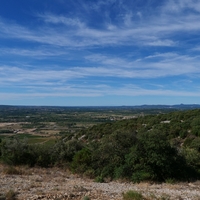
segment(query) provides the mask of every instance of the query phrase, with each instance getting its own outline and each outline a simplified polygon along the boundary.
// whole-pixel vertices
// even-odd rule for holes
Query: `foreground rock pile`
[[[189,183],[167,184],[158,184],[144,183],[136,184],[124,182],[121,182],[97,183],[92,180],[84,178],[79,177],[70,173],[70,172],[55,168],[44,169],[40,168],[28,168],[24,167],[16,168],[18,167],[12,168],[4,165],[0,165],[0,200],[7,199],[11,197],[22,200],[53,199],[60,200],[64,199],[69,200],[82,200],[86,199],[95,200],[123,200],[123,193],[129,190],[137,191],[142,193],[148,200],[159,200],[163,199],[170,200],[200,200],[200,182]]]

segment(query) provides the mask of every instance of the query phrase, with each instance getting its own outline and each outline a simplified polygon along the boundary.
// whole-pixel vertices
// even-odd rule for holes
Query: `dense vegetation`
[[[17,137],[2,139],[0,145],[0,149],[1,160],[6,163],[15,165],[19,165],[23,164],[31,166],[35,166],[50,167],[55,165],[69,167],[72,171],[94,178],[98,181],[103,181],[122,178],[137,182],[145,180],[160,181],[190,181],[200,178],[200,110],[196,109],[195,110],[170,112],[166,114],[160,114],[140,116],[131,119],[109,122],[95,125],[86,129],[78,130],[76,132],[64,134],[62,138],[58,139],[53,145],[37,144],[29,144],[25,139],[21,140]]]

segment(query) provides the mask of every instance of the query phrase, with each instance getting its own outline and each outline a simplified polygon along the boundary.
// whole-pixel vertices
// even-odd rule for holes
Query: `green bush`
[[[104,177],[101,175],[100,175],[95,178],[95,182],[102,183],[104,182]]]
[[[187,147],[183,149],[182,152],[184,156],[189,167],[193,169],[194,170],[191,170],[187,173],[191,173],[190,176],[196,176],[197,178],[200,177],[200,153],[195,149],[189,148]],[[196,171],[197,173],[197,174],[195,173]]]
[[[151,173],[144,170],[143,172],[142,170],[140,171],[133,172],[132,176],[131,177],[131,181],[135,182],[133,183],[138,183],[142,181],[153,179],[153,177]]]
[[[34,165],[35,161],[35,157],[34,152],[32,148],[32,146],[28,145],[28,144],[27,140],[20,140],[16,138],[12,139],[6,139],[2,141],[1,146],[1,159],[7,164],[15,165],[26,164],[31,166]]]
[[[52,153],[52,157],[59,163],[71,162],[72,161],[75,154],[83,148],[83,144],[79,141],[75,139],[68,140],[66,141],[63,139],[62,139],[58,141],[57,142],[53,147]]]
[[[39,145],[35,145],[33,149],[34,149],[35,155],[35,161],[34,165],[40,166],[43,167],[48,167],[53,165],[55,161],[54,159],[53,161],[52,154],[52,149],[50,147],[43,145],[37,144]]]
[[[127,193],[123,193],[123,200],[145,200],[145,199],[142,194],[136,191],[135,191],[130,190],[130,191],[125,192]]]
[[[75,154],[71,163],[71,169],[76,172],[80,173],[84,173],[84,172],[89,170],[90,169],[91,161],[91,153],[89,149],[85,148],[83,148],[83,149],[79,151]]]
[[[83,200],[89,200],[91,199],[87,196],[85,196],[84,195]]]
[[[153,130],[155,131],[151,131],[144,133],[140,133],[138,136],[138,140],[136,145],[132,147],[131,151],[126,157],[126,167],[130,170],[126,170],[132,173],[132,180],[138,181],[148,179],[160,181],[163,181],[168,178],[174,178],[172,177],[180,178],[184,168],[185,164],[184,160],[178,153],[175,148],[171,147],[171,146],[166,137],[166,136],[157,131]]]
[[[118,178],[122,176],[124,176],[124,170],[123,166],[125,161],[125,156],[130,150],[131,146],[135,144],[136,140],[136,136],[135,133],[127,131],[121,132],[117,131],[113,133],[104,137],[98,144],[94,144],[92,148],[92,152],[91,157],[92,158],[91,163],[92,168],[96,170],[96,175],[101,175],[105,177]]]
[[[11,165],[27,165],[32,167],[32,166],[36,165],[44,167],[47,167],[51,165],[56,161],[52,159],[52,148],[48,147],[43,144],[32,145],[28,144],[27,140],[14,138],[14,139],[4,139],[1,145],[1,159],[2,159],[4,163]]]
[[[200,137],[197,137],[195,138],[191,141],[190,148],[194,149],[200,153]]]

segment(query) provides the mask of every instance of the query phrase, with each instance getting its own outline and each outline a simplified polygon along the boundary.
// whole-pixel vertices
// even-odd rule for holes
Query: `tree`
[[[171,147],[170,143],[168,141],[166,136],[155,130],[147,132],[138,134],[138,140],[136,145],[132,147],[130,154],[126,158],[126,165],[132,173],[132,177],[133,181],[138,181],[146,179],[156,180],[163,181],[169,178],[174,178],[180,175],[183,165],[178,165],[185,162],[178,153],[175,148]]]

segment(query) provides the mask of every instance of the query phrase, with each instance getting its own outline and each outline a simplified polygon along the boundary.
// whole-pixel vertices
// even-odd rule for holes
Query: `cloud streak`
[[[61,83],[63,84],[73,80],[73,81],[86,80],[92,77],[100,78],[111,77],[121,79],[125,78],[134,79],[146,79],[144,78],[153,79],[171,76],[177,76],[194,77],[199,78],[200,74],[199,61],[199,57],[191,57],[182,55],[174,54],[157,54],[149,56],[142,60],[138,61],[133,61],[111,57],[104,56],[97,54],[85,58],[93,62],[93,65],[97,62],[99,63],[99,66],[88,66],[82,67],[77,66],[75,67],[69,66],[60,70],[56,69],[26,69],[14,66],[0,66],[0,74],[1,78],[0,80],[1,86],[6,85],[10,85],[14,84],[23,85],[23,84],[30,85],[38,85],[42,84],[44,85],[52,83],[53,84]]]
[[[71,47],[75,48],[80,47],[84,48],[89,47],[108,45],[133,45],[166,46],[174,46],[179,45],[177,41],[170,38],[171,35],[179,35],[181,31],[187,34],[197,33],[200,29],[200,16],[195,14],[183,15],[176,20],[176,16],[171,13],[166,12],[163,14],[164,7],[159,14],[159,17],[155,16],[144,20],[138,24],[131,20],[130,12],[126,14],[124,24],[119,23],[114,24],[110,23],[109,27],[113,27],[112,29],[108,28],[107,21],[104,22],[105,26],[102,29],[91,27],[83,19],[66,17],[61,15],[57,15],[49,13],[41,14],[37,15],[38,19],[44,23],[42,27],[36,27],[31,30],[16,23],[8,23],[1,19],[0,23],[1,25],[1,34],[6,38],[17,38],[19,39],[37,43]],[[179,2],[178,6],[181,8],[185,7]],[[173,7],[173,3],[169,3],[168,7]],[[194,4],[191,8],[195,7]]]
[[[200,2],[193,0],[185,0],[153,1],[147,0],[142,6],[136,1],[127,1],[115,0],[88,2],[80,0],[76,1],[63,2],[63,8],[68,8],[67,12],[59,12],[55,9],[45,9],[41,11],[34,11],[30,25],[18,19],[7,19],[2,15],[0,19],[0,39],[1,43],[0,50],[0,99],[7,98],[26,98],[82,96],[90,97],[107,96],[141,96],[145,95],[166,96],[187,96],[199,97],[199,89],[196,85],[200,77],[199,35],[200,27]]]

